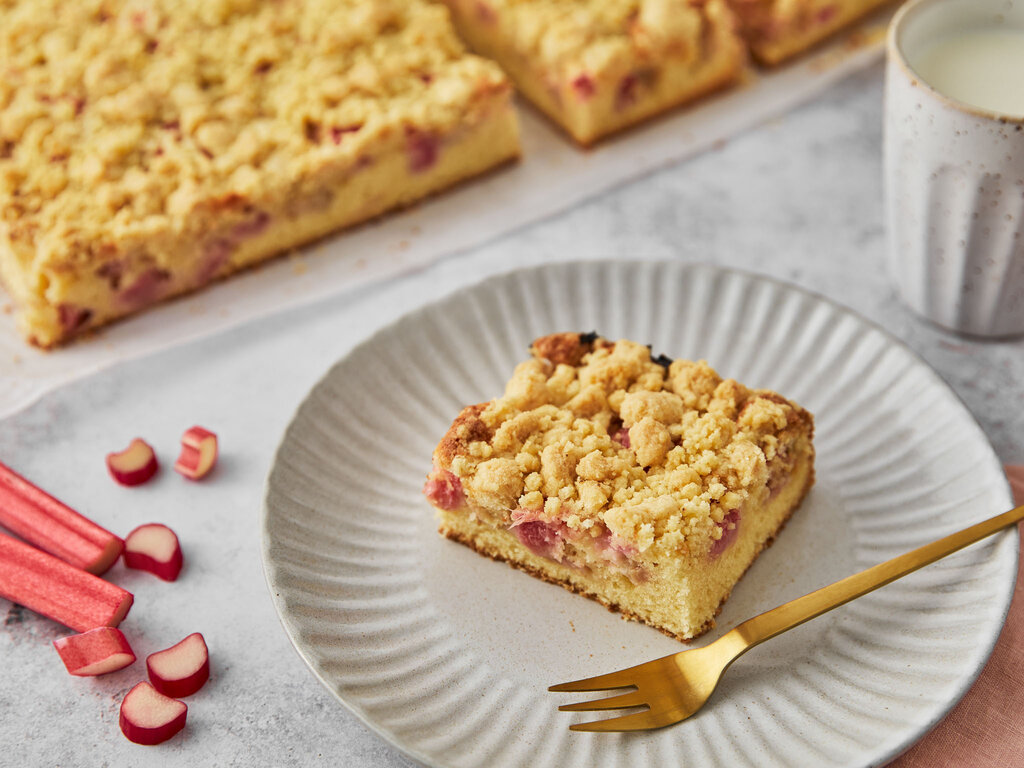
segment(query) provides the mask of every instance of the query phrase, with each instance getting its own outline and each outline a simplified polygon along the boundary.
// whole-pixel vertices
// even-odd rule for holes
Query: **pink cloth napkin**
[[[888,768],[935,768],[939,766],[957,766],[961,768],[1007,768],[1011,766],[1024,766],[1024,557],[1022,557],[1014,596],[1006,622],[992,655],[975,684],[944,720],[905,753],[890,764]],[[1005,467],[1017,504],[1024,504],[1024,465]]]

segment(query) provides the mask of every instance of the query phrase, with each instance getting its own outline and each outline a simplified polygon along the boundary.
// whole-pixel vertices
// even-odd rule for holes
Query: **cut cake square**
[[[518,126],[508,81],[496,64],[466,53],[444,7],[422,0],[292,0],[283,3],[246,0],[8,0],[0,4],[0,279],[16,303],[18,325],[30,342],[48,348],[76,334],[200,286],[330,232],[408,203],[519,156]]]
[[[505,69],[522,93],[583,145],[738,80],[746,62],[746,51],[737,31],[737,23],[725,0],[444,0],[451,10],[458,31],[477,52],[495,59]]]
[[[814,481],[813,418],[804,408],[769,390],[752,390],[733,380],[723,380],[705,363],[652,357],[648,347],[624,339],[613,343],[594,334],[560,333],[535,340],[531,359],[518,365],[501,398],[464,408],[436,448],[424,493],[437,510],[441,533],[484,554],[593,599],[684,641],[708,630],[734,585],[799,505]]]
[[[893,0],[728,0],[740,19],[742,32],[755,59],[763,64],[774,65],[781,63],[804,51],[877,8]]]

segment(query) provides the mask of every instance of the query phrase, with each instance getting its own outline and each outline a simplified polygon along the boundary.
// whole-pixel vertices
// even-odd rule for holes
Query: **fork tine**
[[[558,707],[559,711],[573,712],[580,711],[595,711],[627,708],[646,705],[645,696],[638,690],[628,693],[597,700],[567,704]]]
[[[662,727],[678,721],[679,718],[666,717],[664,713],[658,714],[648,710],[608,719],[570,725],[569,729],[573,731],[592,732],[613,732],[647,730]]]
[[[608,690],[634,686],[635,670],[630,668],[594,677],[553,685],[547,689],[551,692],[584,692]]]

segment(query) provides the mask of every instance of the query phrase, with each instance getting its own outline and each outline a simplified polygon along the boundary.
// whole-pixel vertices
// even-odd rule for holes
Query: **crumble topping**
[[[598,73],[614,67],[616,62],[647,54],[654,58],[670,55],[691,61],[699,57],[702,32],[705,24],[704,11],[705,0],[593,0],[589,2],[574,0],[478,0],[478,15],[510,29],[514,48],[525,55],[538,57],[548,65],[567,73],[574,69],[584,73]],[[488,10],[480,15],[480,5]]]
[[[258,201],[269,179],[297,179],[332,162],[340,168],[357,165],[365,148],[389,136],[440,134],[464,123],[474,108],[474,95],[508,89],[497,65],[466,53],[453,33],[445,7],[420,0],[131,0],[0,0],[0,228],[22,259],[59,268],[101,257],[116,241],[182,228],[193,208],[241,199]]]
[[[771,467],[789,468],[795,442],[810,439],[813,417],[799,406],[768,390],[751,390],[731,379],[722,379],[706,362],[652,358],[650,348],[627,340],[611,342],[591,334],[555,334],[533,342],[532,358],[518,365],[501,398],[464,409],[434,453],[437,467],[457,477],[469,499],[508,528],[526,519],[567,527],[572,535],[586,533],[595,539],[611,535],[611,543],[655,557],[660,553],[709,553],[738,518],[736,512],[750,500],[762,501],[771,491]]]

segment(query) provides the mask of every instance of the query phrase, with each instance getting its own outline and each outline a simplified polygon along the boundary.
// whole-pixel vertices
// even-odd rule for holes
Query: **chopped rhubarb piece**
[[[133,601],[132,594],[113,584],[4,534],[0,534],[0,596],[8,599],[80,632],[104,626],[117,626],[129,611]]]
[[[30,543],[76,567],[94,574],[103,574],[120,556],[124,545],[121,539],[73,510],[37,487],[0,462],[0,524]]]
[[[133,530],[125,539],[124,559],[126,567],[149,571],[165,581],[175,581],[182,569],[183,558],[178,539],[174,532],[165,525],[154,523],[140,526]]]
[[[256,211],[252,217],[245,221],[236,224],[232,229],[231,233],[234,240],[241,240],[259,235],[266,229],[270,222],[270,215],[263,211]]]
[[[733,542],[736,538],[739,531],[740,517],[740,510],[734,509],[728,512],[717,526],[721,529],[721,537],[713,542],[710,552],[712,558],[716,557],[723,553]]]
[[[135,743],[145,745],[155,745],[168,740],[184,728],[187,716],[187,704],[159,693],[149,682],[142,681],[130,690],[122,701],[119,720],[120,727],[126,738]]]
[[[152,654],[146,658],[147,670],[153,686],[160,692],[168,696],[178,698],[188,696],[199,690],[209,679],[209,657],[203,634],[194,632],[172,647]]]
[[[596,85],[592,77],[586,74],[580,74],[572,80],[571,85],[574,91],[580,99],[587,100],[593,97],[596,92]]]
[[[76,676],[96,676],[119,670],[131,664],[137,659],[127,640],[119,629],[112,627],[100,627],[83,633],[57,639],[53,644],[69,673]]]
[[[604,559],[617,564],[621,564],[626,563],[638,554],[638,550],[633,546],[623,542],[609,532],[606,532],[594,540],[594,547],[596,552]]]
[[[205,476],[212,468],[217,460],[218,452],[217,435],[199,426],[194,426],[184,433],[181,440],[182,449],[178,459],[174,466],[175,470],[187,478],[194,480],[198,480]]]
[[[463,504],[465,497],[461,482],[458,477],[449,471],[436,468],[427,479],[422,491],[429,501],[439,507],[446,510],[456,509]]]
[[[815,19],[818,24],[825,24],[831,21],[838,14],[838,6],[834,5],[830,5],[822,8],[817,12]]]
[[[155,453],[150,445],[140,438],[134,438],[125,450],[108,454],[106,458],[107,467],[111,475],[118,483],[128,486],[134,486],[143,483],[152,478],[158,469],[158,462]]]
[[[483,0],[477,0],[476,5],[476,13],[479,20],[487,24],[494,24],[497,20],[497,15],[494,9],[488,3]]]
[[[235,250],[235,246],[230,240],[219,238],[208,243],[204,246],[202,258],[200,261],[195,280],[197,284],[204,284],[213,278],[229,261]]]
[[[141,274],[128,286],[120,290],[118,294],[118,300],[126,306],[139,307],[153,303],[165,293],[170,284],[171,274],[166,270],[155,267],[151,267]]]
[[[638,77],[632,73],[625,76],[620,82],[616,94],[616,108],[619,110],[624,110],[632,106],[637,101]]]
[[[560,562],[562,561],[565,545],[565,539],[568,529],[561,521],[554,520],[549,522],[539,519],[540,512],[535,510],[517,510],[512,513],[513,522],[510,527],[520,542],[528,549],[536,555]]]
[[[58,307],[58,318],[62,328],[68,333],[72,333],[87,324],[93,314],[91,309],[76,307],[72,305],[61,303]]]
[[[426,171],[435,165],[439,156],[440,143],[438,138],[431,134],[413,130],[407,131],[406,144],[409,170],[414,173]]]

